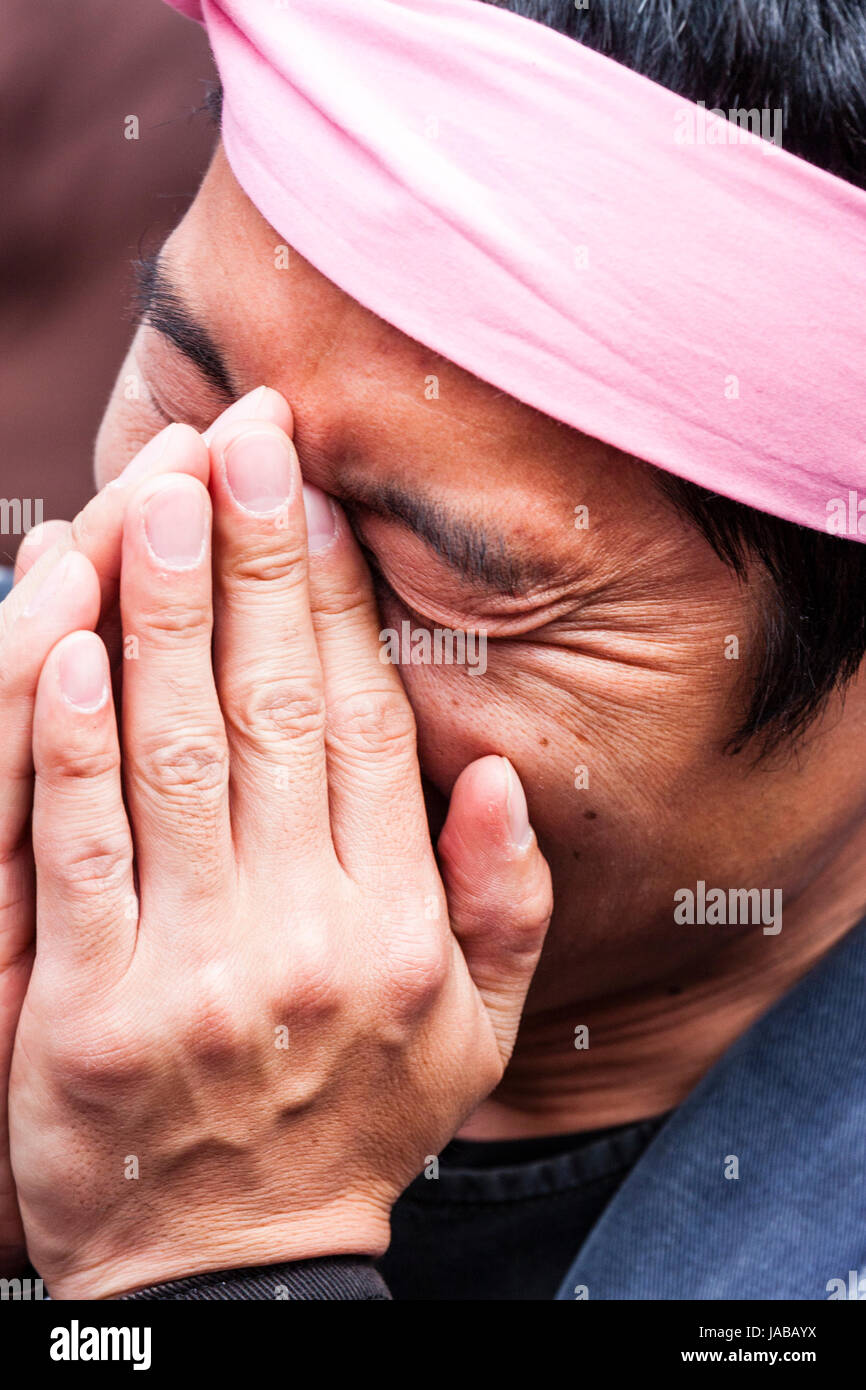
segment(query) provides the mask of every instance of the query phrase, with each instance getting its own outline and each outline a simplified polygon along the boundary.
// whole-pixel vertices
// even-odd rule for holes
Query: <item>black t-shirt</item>
[[[663,1116],[647,1121],[579,1134],[508,1141],[452,1141],[439,1157],[439,1177],[418,1177],[393,1208],[391,1248],[377,1265],[395,1300],[552,1300],[579,1249],[609,1201],[667,1117]]]

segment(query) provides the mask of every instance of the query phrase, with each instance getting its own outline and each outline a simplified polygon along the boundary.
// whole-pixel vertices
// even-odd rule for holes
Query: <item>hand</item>
[[[110,597],[118,575],[123,511],[132,484],[106,489],[92,500],[72,524],[49,522],[29,533],[19,548],[15,587],[0,606],[0,807],[0,1274],[12,1274],[26,1263],[24,1240],[10,1164],[6,1098],[15,1027],[31,968],[35,914],[35,890],[29,830],[33,788],[32,719],[38,676],[48,654],[59,639],[77,629],[94,628],[99,620],[102,593]],[[163,459],[152,449],[143,467],[176,467],[206,479],[208,467],[207,450],[195,431],[176,425]]]
[[[33,833],[38,885],[38,952],[18,1029],[11,1087],[12,1154],[30,1256],[55,1298],[102,1297],[201,1270],[337,1253],[384,1251],[394,1199],[497,1082],[506,1064],[551,909],[550,877],[528,823],[520,782],[504,759],[491,755],[465,769],[453,791],[436,867],[424,811],[411,712],[397,672],[379,660],[378,619],[366,568],[342,512],[316,489],[303,489],[292,443],[277,426],[231,424],[212,442],[213,566],[217,615],[212,657],[211,501],[204,487],[191,478],[161,476],[140,485],[124,523],[120,604],[125,642],[136,654],[124,663],[121,758],[103,645],[93,633],[74,633],[55,646],[40,676],[34,722],[35,795]]]
[[[113,654],[117,646],[116,599],[124,508],[143,477],[176,471],[207,481],[210,457],[200,435],[186,425],[174,425],[161,432],[138,453],[121,476],[92,499],[72,523],[50,520],[26,534],[17,551],[14,589],[0,605],[0,761],[0,1276],[14,1273],[26,1264],[26,1251],[10,1164],[6,1099],[15,1028],[30,972],[35,918],[35,886],[30,838],[30,820],[33,794],[32,715],[38,677],[48,653],[60,638],[78,629],[99,627]],[[271,390],[255,395],[256,417],[286,425],[291,417],[284,399]],[[227,422],[239,411],[250,416],[250,401],[241,399],[220,416],[213,429]]]

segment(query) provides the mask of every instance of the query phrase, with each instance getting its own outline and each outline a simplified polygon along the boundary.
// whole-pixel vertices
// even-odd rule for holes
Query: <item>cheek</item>
[[[401,675],[415,713],[422,766],[427,777],[447,796],[461,770],[470,762],[492,752],[508,756],[519,773],[527,793],[533,823],[547,851],[564,865],[580,858],[584,870],[609,878],[612,863],[626,861],[643,875],[658,869],[660,841],[676,856],[699,818],[701,801],[718,778],[716,724],[724,711],[724,702],[707,687],[702,700],[694,680],[685,683],[667,673],[639,669],[551,647],[490,642],[485,674],[472,674],[464,667],[431,664],[402,666]]]
[[[590,993],[653,979],[662,951],[676,962],[695,949],[672,920],[673,890],[707,875],[735,883],[752,881],[730,862],[729,846],[737,842],[730,826],[738,823],[736,773],[703,737],[716,709],[708,693],[703,717],[694,707],[695,687],[691,682],[693,724],[681,704],[680,687],[657,672],[640,671],[547,648],[490,644],[486,675],[473,676],[453,666],[404,666],[401,674],[416,716],[423,773],[446,798],[464,765],[490,752],[509,756],[527,792],[531,820],[553,876],[555,915],[545,954],[546,967],[534,983],[531,1009],[549,1009],[571,999],[577,969]]]
[[[571,845],[589,824],[583,812],[593,807],[592,818],[610,834],[622,819],[622,810],[609,795],[610,784],[620,788],[628,784],[628,776],[599,778],[591,791],[575,789],[578,764],[596,759],[593,742],[584,725],[578,701],[563,687],[567,678],[567,658],[562,664],[561,684],[534,670],[525,650],[512,649],[507,643],[489,643],[487,650],[487,669],[473,674],[469,667],[431,663],[401,667],[401,676],[416,717],[421,765],[426,777],[447,797],[464,766],[490,753],[506,755],[517,769],[526,791],[534,826],[543,840]]]

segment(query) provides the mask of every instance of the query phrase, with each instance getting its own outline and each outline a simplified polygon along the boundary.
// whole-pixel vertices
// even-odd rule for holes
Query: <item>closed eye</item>
[[[436,619],[420,612],[400,593],[386,576],[377,554],[365,544],[356,531],[356,539],[371,573],[372,582],[377,604],[381,608],[384,601],[395,603],[408,615],[414,626],[428,627],[436,623]]]

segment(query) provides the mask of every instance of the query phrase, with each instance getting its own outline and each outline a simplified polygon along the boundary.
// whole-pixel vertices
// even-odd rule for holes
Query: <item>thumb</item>
[[[551,875],[529,823],[525,795],[515,770],[505,757],[487,756],[469,765],[460,773],[452,793],[449,810],[438,844],[440,868],[447,896],[451,926],[460,944],[474,982],[491,1018],[504,1064],[509,1061],[526,995],[542,947],[553,907]]]

